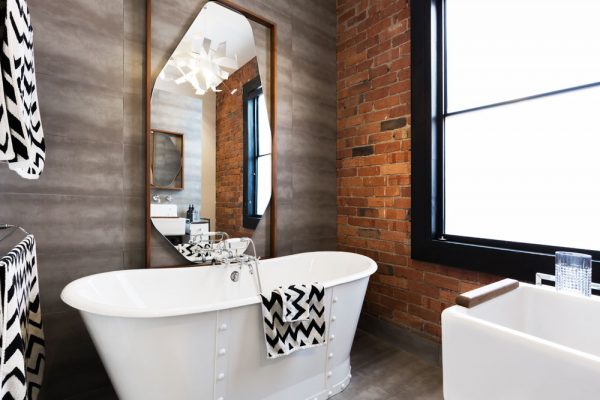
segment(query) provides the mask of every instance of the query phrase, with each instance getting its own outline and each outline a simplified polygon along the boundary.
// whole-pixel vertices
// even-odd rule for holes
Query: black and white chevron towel
[[[302,284],[300,285],[292,285],[287,288],[279,288],[277,289],[283,300],[282,310],[282,318],[284,322],[295,322],[307,320],[310,318],[309,307],[309,302],[311,291],[311,286]]]
[[[269,294],[261,294],[262,304],[263,324],[268,358],[275,358],[286,355],[298,350],[322,345],[326,343],[326,330],[324,298],[324,286],[319,284],[311,285],[293,285],[294,290],[304,290],[308,308],[308,319],[292,322],[285,322],[283,318],[284,312],[284,300],[285,294],[292,286],[282,292],[280,288],[274,290]]]
[[[0,343],[0,400],[37,400],[40,391],[45,363],[45,352],[39,293],[35,239],[31,234],[27,237],[5,256],[0,259],[0,289],[2,296]]]
[[[208,242],[203,243],[188,243],[180,244],[175,246],[178,251],[185,257],[190,261],[201,262],[209,262],[213,260],[213,256],[210,250],[211,246]]]
[[[43,170],[45,161],[45,144],[41,122],[36,85],[33,44],[33,30],[31,24],[31,20],[26,0],[0,0],[0,29],[2,41],[0,93],[0,161],[8,161],[9,168],[25,179],[38,179]]]

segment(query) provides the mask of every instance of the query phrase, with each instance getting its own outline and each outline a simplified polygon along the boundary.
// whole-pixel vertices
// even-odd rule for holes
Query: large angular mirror
[[[241,13],[212,0],[204,5],[165,56],[160,54],[175,23],[168,15],[159,15],[156,24],[164,30],[153,29],[151,50],[163,46],[151,58],[154,64],[159,60],[161,68],[151,67],[152,85],[149,114],[149,142],[150,162],[148,174],[148,216],[150,223],[147,227],[148,266],[165,266],[177,264],[177,258],[194,263],[212,263],[209,247],[223,237],[253,237],[272,207],[273,157],[273,82],[262,77],[272,78],[273,58],[268,54],[275,49],[266,45],[269,31],[258,29]],[[166,261],[152,261],[150,251],[157,252],[153,258]],[[182,7],[190,2],[181,2]]]

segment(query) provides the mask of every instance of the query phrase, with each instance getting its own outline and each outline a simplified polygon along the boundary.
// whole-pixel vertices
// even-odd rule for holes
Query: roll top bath
[[[205,400],[283,400],[326,399],[346,388],[351,378],[350,352],[369,278],[376,270],[375,261],[361,255],[342,252],[314,252],[261,260],[253,274],[236,263],[199,267],[116,271],[85,277],[69,284],[62,292],[62,300],[80,310],[120,400]],[[309,306],[308,320],[283,323],[284,296],[292,318],[303,318],[302,303]],[[295,297],[284,295],[293,285],[298,290]],[[269,358],[265,350],[265,343],[272,348],[273,357]],[[258,268],[263,290],[258,290],[257,277]],[[298,283],[319,282],[300,289]],[[235,282],[229,278],[234,271],[240,275]]]

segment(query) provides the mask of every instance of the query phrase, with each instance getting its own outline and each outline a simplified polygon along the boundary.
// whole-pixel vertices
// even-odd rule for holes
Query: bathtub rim
[[[135,318],[164,318],[196,314],[234,308],[261,303],[260,295],[238,298],[232,300],[216,303],[158,309],[117,306],[90,300],[79,295],[77,286],[83,284],[87,281],[99,276],[110,274],[125,274],[132,271],[146,271],[150,273],[154,271],[176,270],[194,268],[209,268],[214,266],[197,266],[193,264],[189,266],[169,268],[118,270],[89,275],[75,280],[66,285],[61,292],[60,299],[71,307],[83,312],[110,317]],[[264,260],[263,263],[275,260],[281,261],[290,258],[295,258],[310,254],[350,254],[354,257],[361,258],[368,262],[363,270],[337,278],[322,282],[325,289],[369,277],[377,270],[377,263],[370,258],[356,253],[337,251],[318,251],[314,252],[306,252]]]

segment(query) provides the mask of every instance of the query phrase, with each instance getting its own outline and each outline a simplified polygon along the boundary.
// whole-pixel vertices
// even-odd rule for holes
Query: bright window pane
[[[262,93],[258,99],[258,104],[259,108],[258,112],[259,116],[259,155],[271,154],[271,147],[272,139],[270,127],[269,117],[265,101],[265,97]]]
[[[600,126],[597,121],[600,104],[600,88],[594,88],[485,110],[451,116],[445,121],[445,233],[455,235],[587,249],[600,250],[600,183]]]
[[[600,81],[600,0],[446,0],[447,66],[447,88],[448,108],[450,112],[580,85]]]
[[[269,155],[258,157],[258,166],[257,193],[257,215],[263,215],[269,203],[271,195],[271,156]]]

